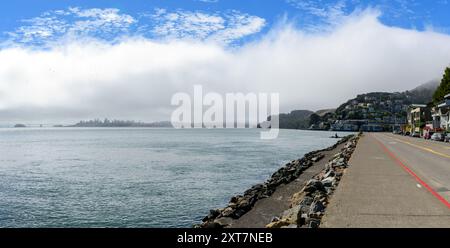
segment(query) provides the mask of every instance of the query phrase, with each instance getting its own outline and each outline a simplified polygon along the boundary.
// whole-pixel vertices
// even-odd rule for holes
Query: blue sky
[[[412,0],[378,0],[374,1],[358,0],[234,0],[143,0],[127,1],[85,0],[68,1],[62,0],[49,0],[31,1],[17,0],[15,1],[2,1],[0,11],[0,38],[2,42],[8,41],[28,45],[42,45],[51,40],[59,39],[71,31],[76,30],[75,34],[109,40],[125,35],[129,36],[139,35],[148,38],[160,39],[167,37],[202,39],[213,38],[228,43],[241,44],[248,40],[252,40],[264,34],[285,17],[300,29],[307,31],[314,32],[335,24],[344,16],[369,8],[376,9],[381,12],[379,19],[384,25],[422,31],[429,29],[443,33],[450,33],[450,19],[448,15],[450,8],[449,0],[424,1]],[[110,10],[117,17],[113,23],[97,22],[100,18],[101,13],[93,14],[86,16],[86,12],[93,9]],[[241,33],[230,36],[230,32],[223,34],[225,30],[237,26],[250,28]],[[191,16],[201,14],[203,18],[219,17],[223,20],[213,20],[197,19],[192,21]],[[173,13],[178,14],[178,20],[174,22],[168,21],[168,16]],[[74,26],[81,21],[86,21],[79,27]],[[186,27],[194,27],[193,31]],[[68,11],[72,8],[78,11]],[[179,24],[184,21],[184,25]]]

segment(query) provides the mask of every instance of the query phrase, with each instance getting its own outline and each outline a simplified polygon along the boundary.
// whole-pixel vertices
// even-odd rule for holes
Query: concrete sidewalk
[[[331,198],[330,204],[327,208],[326,213],[322,220],[321,227],[450,227],[450,209],[425,188],[420,186],[417,180],[401,167],[398,163],[376,140],[376,134],[365,134],[359,141],[356,149],[349,162],[350,167],[346,171],[335,193]]]

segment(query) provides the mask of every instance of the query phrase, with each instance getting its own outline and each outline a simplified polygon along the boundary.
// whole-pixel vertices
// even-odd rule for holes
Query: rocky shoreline
[[[292,207],[292,212],[295,212],[299,205],[303,204],[301,210],[304,211],[305,207],[314,205],[314,208],[318,211],[313,211],[311,216],[302,216],[303,212],[298,218],[293,218],[291,213],[286,213],[286,216],[275,217],[273,221],[266,227],[274,227],[291,226],[295,223],[304,221],[306,223],[299,223],[295,226],[302,226],[307,223],[317,223],[313,219],[315,213],[325,209],[320,206],[323,195],[319,196],[319,192],[327,194],[327,189],[331,194],[339,177],[339,168],[345,165],[348,160],[351,147],[356,146],[357,136],[350,135],[344,137],[332,146],[305,154],[301,159],[294,160],[288,163],[279,169],[264,183],[255,185],[240,195],[233,196],[230,200],[229,204],[224,208],[218,209],[212,209],[208,215],[202,219],[202,223],[194,226],[201,228],[221,228],[229,226],[232,221],[239,218],[252,209],[256,202],[261,199],[269,197],[274,193],[278,186],[290,183],[301,175],[303,171],[324,157],[322,152],[327,151],[331,151],[341,144],[346,143],[345,147],[339,156],[335,155],[336,162],[328,162],[327,167],[316,179],[312,179],[298,195],[293,196],[297,201],[297,205]],[[310,224],[313,228],[315,224]],[[301,202],[304,198],[305,202]]]
[[[306,183],[302,190],[294,194],[291,199],[291,208],[287,210],[280,216],[273,219],[266,227],[269,228],[279,228],[283,227],[296,228],[302,227],[311,228],[315,228],[319,227],[322,218],[329,203],[330,197],[333,194],[341,179],[345,170],[348,166],[348,161],[356,147],[359,136],[360,135],[350,138],[340,152],[336,153],[331,160],[327,163],[322,171]]]

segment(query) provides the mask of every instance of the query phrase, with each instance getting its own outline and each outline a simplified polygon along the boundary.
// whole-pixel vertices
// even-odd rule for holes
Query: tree
[[[436,104],[444,100],[444,96],[448,94],[450,94],[450,68],[448,67],[447,67],[444,74],[440,84],[436,90],[433,95],[433,103]]]
[[[321,122],[321,118],[318,114],[314,113],[310,115],[309,120],[309,126],[313,125],[314,124],[319,124]]]

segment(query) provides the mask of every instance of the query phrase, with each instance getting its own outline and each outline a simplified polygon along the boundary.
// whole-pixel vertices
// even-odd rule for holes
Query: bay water
[[[278,138],[273,140],[260,140],[258,129],[179,129],[147,128],[0,128],[0,227],[190,227],[201,220],[211,209],[225,206],[232,195],[241,193],[253,185],[265,181],[274,172],[288,161],[302,157],[307,152],[328,147],[338,141],[329,137],[335,133],[319,131],[281,130]]]

